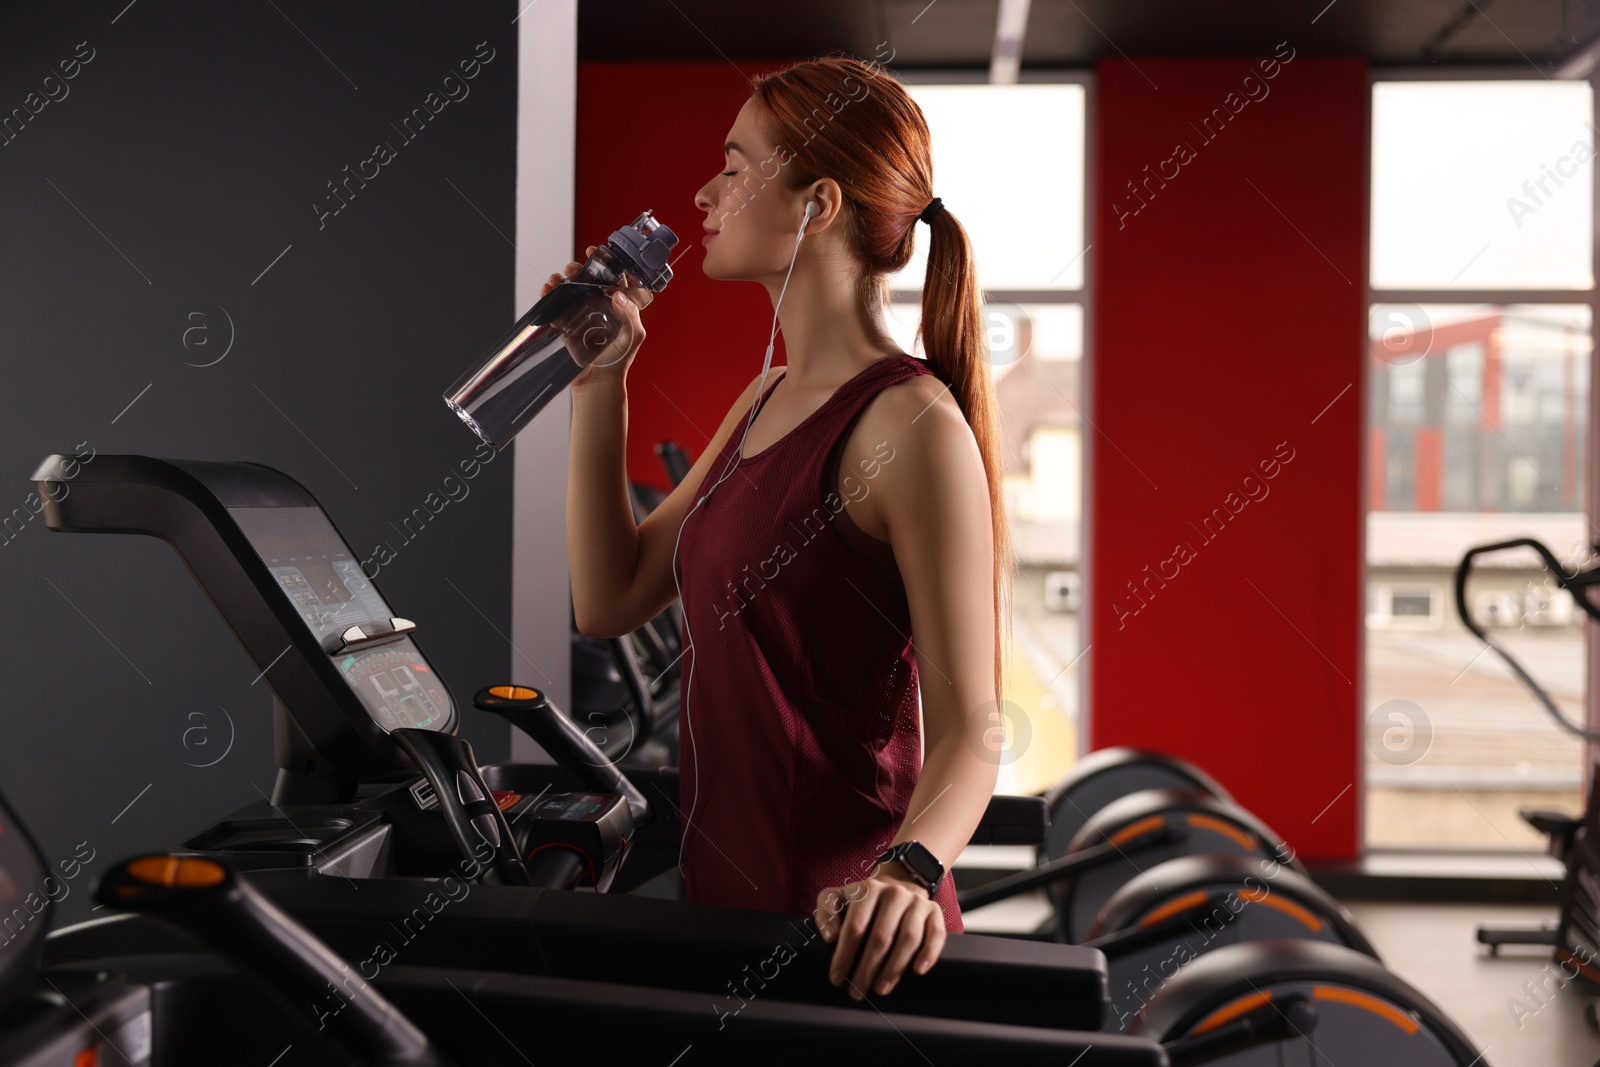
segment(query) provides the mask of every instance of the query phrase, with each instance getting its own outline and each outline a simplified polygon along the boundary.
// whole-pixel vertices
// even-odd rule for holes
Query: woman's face
[[[791,190],[782,183],[791,158],[788,149],[776,150],[763,129],[761,103],[752,97],[741,109],[726,136],[722,171],[696,193],[695,205],[707,214],[703,222],[704,274],[719,280],[757,279],[787,271],[804,210],[805,190]],[[816,222],[807,227],[808,237]]]

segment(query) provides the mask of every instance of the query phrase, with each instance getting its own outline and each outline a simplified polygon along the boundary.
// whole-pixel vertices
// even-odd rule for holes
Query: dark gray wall
[[[135,850],[167,847],[272,788],[269,693],[171,547],[154,538],[51,533],[33,513],[29,476],[45,454],[78,451],[265,462],[306,484],[358,552],[388,541],[396,553],[376,579],[392,607],[420,624],[420,641],[462,706],[478,686],[508,679],[512,456],[500,455],[469,482],[458,478],[477,441],[444,407],[440,394],[511,322],[515,143],[517,61],[513,3],[217,3],[113,0],[109,3],[8,5],[0,20],[0,156],[0,517],[11,516],[0,539],[0,648],[5,670],[0,786],[56,864],[86,843],[96,856],[70,884],[59,922],[85,917],[92,876]],[[468,704],[466,733],[484,761],[506,758],[507,730],[476,721]],[[432,495],[448,502],[409,540],[394,526]],[[361,169],[369,178],[339,205],[328,186]],[[393,155],[363,164],[383,142]]]

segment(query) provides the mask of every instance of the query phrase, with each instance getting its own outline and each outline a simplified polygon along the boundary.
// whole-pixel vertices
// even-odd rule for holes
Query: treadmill
[[[1164,1066],[1161,1049],[1149,1041],[999,1025],[861,1012],[773,1000],[751,1003],[733,1020],[717,1018],[702,995],[674,990],[393,963],[370,973],[335,953],[230,865],[211,858],[174,854],[142,855],[115,865],[98,880],[95,899],[170,934],[169,950],[53,962],[46,934],[54,906],[46,889],[49,868],[11,807],[0,800],[0,1062],[10,1067],[194,1067],[243,1062],[318,1066],[425,1067],[630,1061],[670,1063],[766,1062],[807,1066],[843,1047],[873,1058],[902,1056],[907,1045],[945,1064],[997,1055],[1019,1064],[1071,1063]]]
[[[52,455],[35,472],[48,525],[55,531],[145,533],[170,542],[272,689],[277,780],[270,801],[257,801],[191,836],[182,851],[225,861],[339,951],[362,963],[392,954],[406,963],[696,989],[724,1012],[748,1013],[752,1000],[780,999],[866,1012],[882,1009],[932,1017],[1093,1031],[1105,1024],[1109,996],[1103,955],[1087,947],[951,934],[939,962],[927,975],[907,974],[890,997],[859,1003],[825,979],[834,948],[822,942],[811,918],[627,895],[636,858],[677,856],[675,769],[617,769],[537,689],[497,685],[478,691],[474,703],[530,731],[561,765],[511,764],[478,768],[468,743],[454,735],[462,713],[417,644],[418,625],[394,612],[312,495],[295,480],[267,466],[100,454],[90,464]],[[162,948],[166,934],[134,919],[85,922],[57,939],[56,952],[86,956]],[[1033,834],[1043,829],[1040,798],[998,798],[982,839],[1003,840],[1031,817]]]
[[[242,871],[252,886],[379,982],[415,966],[437,976],[458,968],[493,973],[484,990],[541,982],[589,987],[572,1001],[572,1019],[637,985],[684,992],[725,1033],[768,1012],[826,1010],[841,1042],[853,1031],[850,1023],[890,1011],[946,1034],[993,1033],[986,1059],[1020,1048],[1074,1048],[1061,1063],[1270,1065],[1284,1054],[1416,1067],[1485,1064],[1464,1035],[1436,1007],[1369,957],[1338,944],[1268,940],[1222,948],[1145,987],[1127,1036],[1103,1033],[1110,996],[1104,954],[1088,946],[953,933],[928,975],[906,974],[892,995],[855,1002],[825,979],[834,948],[819,941],[812,919],[627,894],[675,861],[679,834],[675,769],[617,767],[534,687],[495,684],[474,694],[475,709],[504,717],[539,741],[558,763],[480,766],[456,732],[461,712],[418,647],[416,622],[396,615],[312,495],[289,475],[261,465],[99,454],[90,465],[56,454],[32,476],[53,531],[143,533],[169,541],[272,688],[277,780],[271,800],[250,805],[185,841],[185,855]],[[90,921],[51,938],[53,953],[96,960],[186,949],[160,926],[137,916]],[[994,797],[974,842],[1038,843],[1049,825],[1043,797]]]

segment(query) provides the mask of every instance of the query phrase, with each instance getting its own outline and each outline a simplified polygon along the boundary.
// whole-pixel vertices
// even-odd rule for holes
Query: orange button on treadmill
[[[149,856],[132,861],[127,866],[128,873],[133,879],[154,885],[179,888],[201,888],[216,885],[226,877],[226,869],[213,862],[202,858],[167,856]]]
[[[495,686],[490,689],[490,693],[494,696],[504,699],[523,701],[536,699],[539,695],[537,690],[531,688],[519,686]]]

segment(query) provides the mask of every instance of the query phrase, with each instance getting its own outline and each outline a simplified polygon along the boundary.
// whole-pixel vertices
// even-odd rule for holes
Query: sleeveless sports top
[[[872,442],[874,458],[839,476],[836,472],[847,433],[871,399],[887,386],[933,370],[921,359],[899,354],[875,361],[835,391],[823,405],[772,446],[742,460],[704,504],[690,511],[680,536],[678,558],[685,622],[684,705],[680,730],[681,817],[684,821],[683,870],[687,900],[810,916],[823,889],[866,878],[904,820],[921,768],[918,679],[907,599],[890,545],[856,528],[843,504],[864,498],[895,453],[891,441]],[[952,878],[946,875],[937,894],[949,933],[963,931]],[[707,488],[737,455],[749,415],[745,415],[710,469]],[[778,383],[774,382],[757,401],[757,414]]]

